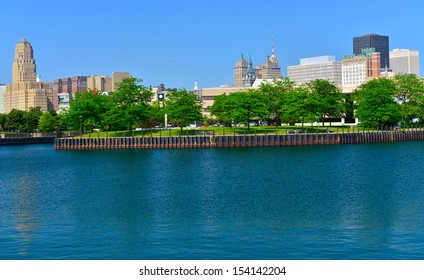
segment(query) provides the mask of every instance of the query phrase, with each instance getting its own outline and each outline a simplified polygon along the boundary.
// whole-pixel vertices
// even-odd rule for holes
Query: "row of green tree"
[[[0,131],[21,132],[33,132],[37,131],[42,132],[49,132],[62,130],[62,122],[60,116],[53,110],[48,111],[43,113],[39,107],[35,107],[37,108],[32,108],[28,111],[13,109],[7,114],[0,114]]]
[[[162,105],[157,102],[150,103],[153,95],[152,91],[141,84],[142,80],[131,77],[125,79],[117,85],[117,90],[106,95],[91,91],[82,92],[78,92],[71,104],[69,111],[64,113],[64,118],[70,129],[77,130],[83,127],[87,130],[95,128],[101,129],[105,131],[130,130],[131,131],[136,127],[148,128],[164,124],[164,115],[168,114],[168,121],[177,126],[186,126],[192,122],[199,121],[203,119],[201,102],[194,93],[183,89],[175,91],[169,92],[166,99]]]
[[[297,86],[287,78],[263,84],[257,89],[251,89],[217,96],[210,110],[214,120],[230,125],[234,123],[248,123],[254,119],[277,124],[288,123],[322,122],[341,117],[358,118],[364,126],[377,127],[394,125],[400,122],[409,123],[418,119],[424,120],[424,81],[414,75],[399,75],[392,78],[382,78],[370,80],[351,93],[343,94],[338,87],[326,80],[316,80]],[[157,103],[151,104],[152,94],[151,90],[141,84],[141,80],[131,77],[119,83],[116,91],[106,95],[95,91],[77,92],[68,111],[57,115],[54,111],[42,113],[39,108],[32,108],[27,112],[14,109],[9,114],[0,114],[0,130],[26,132],[41,131],[78,130],[90,131],[95,128],[107,131],[118,130],[131,130],[137,127],[153,127],[164,123],[164,115],[168,114],[168,121],[177,126],[183,127],[194,122],[203,122],[201,102],[193,92],[182,89],[168,93],[163,107]]]
[[[260,120],[271,121],[277,124],[283,123],[292,124],[297,123],[329,121],[336,118],[346,117],[351,119],[358,118],[363,126],[372,127],[392,126],[401,122],[407,124],[419,119],[424,119],[424,83],[422,79],[412,75],[398,75],[393,78],[380,78],[371,80],[359,87],[351,93],[345,94],[333,83],[319,79],[297,86],[287,78],[280,80],[275,80],[271,83],[264,83],[257,89],[250,89],[229,94],[224,94],[216,97],[214,103],[211,107],[211,115],[215,116],[218,121],[228,124],[233,123],[248,123],[252,120]]]

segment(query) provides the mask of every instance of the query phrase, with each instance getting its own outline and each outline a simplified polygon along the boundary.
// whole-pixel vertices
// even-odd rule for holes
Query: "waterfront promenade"
[[[367,143],[400,142],[405,141],[424,140],[424,130],[420,129],[409,129],[407,130],[364,131],[333,133],[308,133],[286,134],[248,135],[211,135],[181,136],[153,137],[155,136],[138,137],[80,138],[81,137],[67,138],[55,138],[53,147],[57,150],[102,150],[125,149],[157,149],[180,148],[215,148],[238,147],[290,146],[325,145],[358,144]]]

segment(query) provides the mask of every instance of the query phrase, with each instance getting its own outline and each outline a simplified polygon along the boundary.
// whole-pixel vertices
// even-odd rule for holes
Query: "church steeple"
[[[253,84],[256,78],[255,69],[254,71],[253,65],[250,54],[249,55],[248,67],[246,71],[246,75],[243,81],[243,86],[247,87],[251,87]]]

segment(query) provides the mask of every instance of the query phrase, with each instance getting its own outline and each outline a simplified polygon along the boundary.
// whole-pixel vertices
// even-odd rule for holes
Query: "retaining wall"
[[[397,131],[386,131],[343,133],[290,134],[280,135],[238,135],[216,136],[205,135],[201,136],[152,137],[126,137],[104,138],[58,138],[54,140],[54,148],[57,150],[99,150],[122,149],[146,149],[169,148],[204,148],[245,147],[280,146],[330,145],[370,143],[395,142],[419,140],[424,140],[424,130],[418,129],[417,130]]]
[[[21,138],[0,138],[0,146],[13,145],[18,145],[37,144],[43,144],[54,143],[55,139],[55,137],[31,137],[25,138],[19,137]]]

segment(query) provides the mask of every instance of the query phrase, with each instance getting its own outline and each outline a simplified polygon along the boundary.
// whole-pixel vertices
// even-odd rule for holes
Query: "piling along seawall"
[[[396,142],[407,141],[424,140],[424,130],[418,129],[375,131],[370,132],[364,131],[341,133],[309,133],[287,134],[247,135],[225,135],[174,136],[158,137],[153,136],[147,137],[109,137],[105,138],[97,137],[88,138],[78,137],[72,137],[58,138],[54,139],[54,148],[57,150],[102,150],[125,149],[155,149],[190,148],[214,148],[237,147],[255,147],[278,146],[299,146],[322,145],[333,145],[350,144],[373,143]]]

